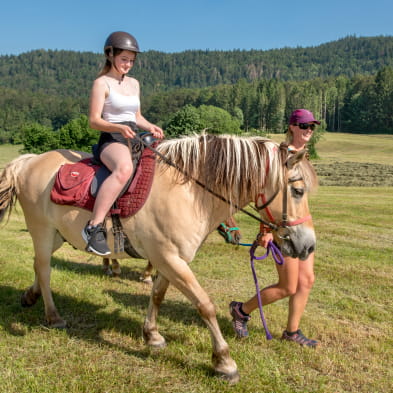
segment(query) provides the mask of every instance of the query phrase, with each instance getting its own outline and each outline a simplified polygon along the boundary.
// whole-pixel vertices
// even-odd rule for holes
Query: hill
[[[186,88],[200,88],[222,84],[232,84],[243,78],[250,82],[261,78],[296,81],[332,77],[342,75],[350,78],[357,74],[368,75],[375,74],[382,66],[393,66],[393,36],[361,37],[350,36],[339,40],[313,47],[284,48],[264,51],[258,50],[209,51],[193,50],[177,53],[168,53],[149,51],[140,54],[132,72],[140,81],[145,95],[177,87]],[[103,61],[103,55],[90,52],[56,51],[37,50],[17,55],[0,56],[0,87],[72,97],[87,97],[92,81],[98,72]]]
[[[282,132],[289,115],[294,108],[304,107],[313,111],[329,131],[336,131],[368,133],[393,133],[393,117],[391,113],[393,98],[393,36],[359,37],[350,36],[339,40],[308,48],[284,48],[265,51],[259,50],[207,51],[193,50],[177,53],[167,53],[148,51],[139,56],[132,73],[141,82],[143,113],[148,119],[165,127],[173,114],[186,105],[198,106],[205,105],[215,106],[223,109],[242,122],[241,129],[246,131],[267,132]],[[0,143],[20,143],[24,126],[34,123],[57,130],[74,118],[87,114],[90,87],[104,60],[103,55],[90,52],[36,50],[16,56],[0,56]]]

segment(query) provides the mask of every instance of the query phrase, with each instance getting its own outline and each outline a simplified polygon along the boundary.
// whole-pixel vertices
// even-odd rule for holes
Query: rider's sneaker
[[[243,303],[234,301],[232,301],[229,306],[230,313],[233,318],[232,320],[232,324],[236,334],[238,338],[243,338],[248,337],[249,333],[248,334],[247,323],[250,320],[251,316],[249,315],[244,314],[240,309]]]
[[[93,252],[98,255],[103,256],[107,255],[111,253],[110,249],[108,247],[106,240],[106,231],[104,227],[100,224],[93,226],[88,223],[82,231],[82,238],[86,241],[87,245],[86,247],[86,251]]]
[[[285,330],[281,338],[283,340],[292,341],[297,343],[301,345],[301,346],[305,346],[313,348],[317,347],[319,344],[319,342],[315,340],[309,339],[303,335],[303,334],[299,328],[298,330],[292,333],[290,333]]]

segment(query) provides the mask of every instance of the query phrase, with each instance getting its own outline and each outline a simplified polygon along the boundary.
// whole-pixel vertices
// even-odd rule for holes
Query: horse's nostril
[[[309,247],[308,251],[310,255],[313,251],[314,253],[315,247],[316,246],[311,246],[312,247]]]

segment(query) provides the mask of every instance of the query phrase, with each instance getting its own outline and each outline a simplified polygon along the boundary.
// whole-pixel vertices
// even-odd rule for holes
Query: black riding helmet
[[[127,50],[138,53],[140,52],[139,46],[137,41],[134,36],[128,33],[120,31],[118,31],[110,34],[105,42],[104,48],[104,52],[107,58],[111,55],[113,56],[113,52],[114,48],[125,50]]]

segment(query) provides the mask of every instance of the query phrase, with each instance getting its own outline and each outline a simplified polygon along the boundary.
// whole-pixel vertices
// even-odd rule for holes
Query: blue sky
[[[36,49],[50,49],[101,52],[106,36],[113,31],[120,30],[127,31],[135,35],[142,50],[156,50],[166,52],[179,52],[189,49],[215,50],[250,49],[260,49],[264,50],[283,47],[314,46],[350,35],[362,36],[393,35],[393,0],[329,0],[325,1],[251,0],[125,0],[121,1],[83,0],[10,0],[5,0],[0,7],[0,55],[21,53]]]

